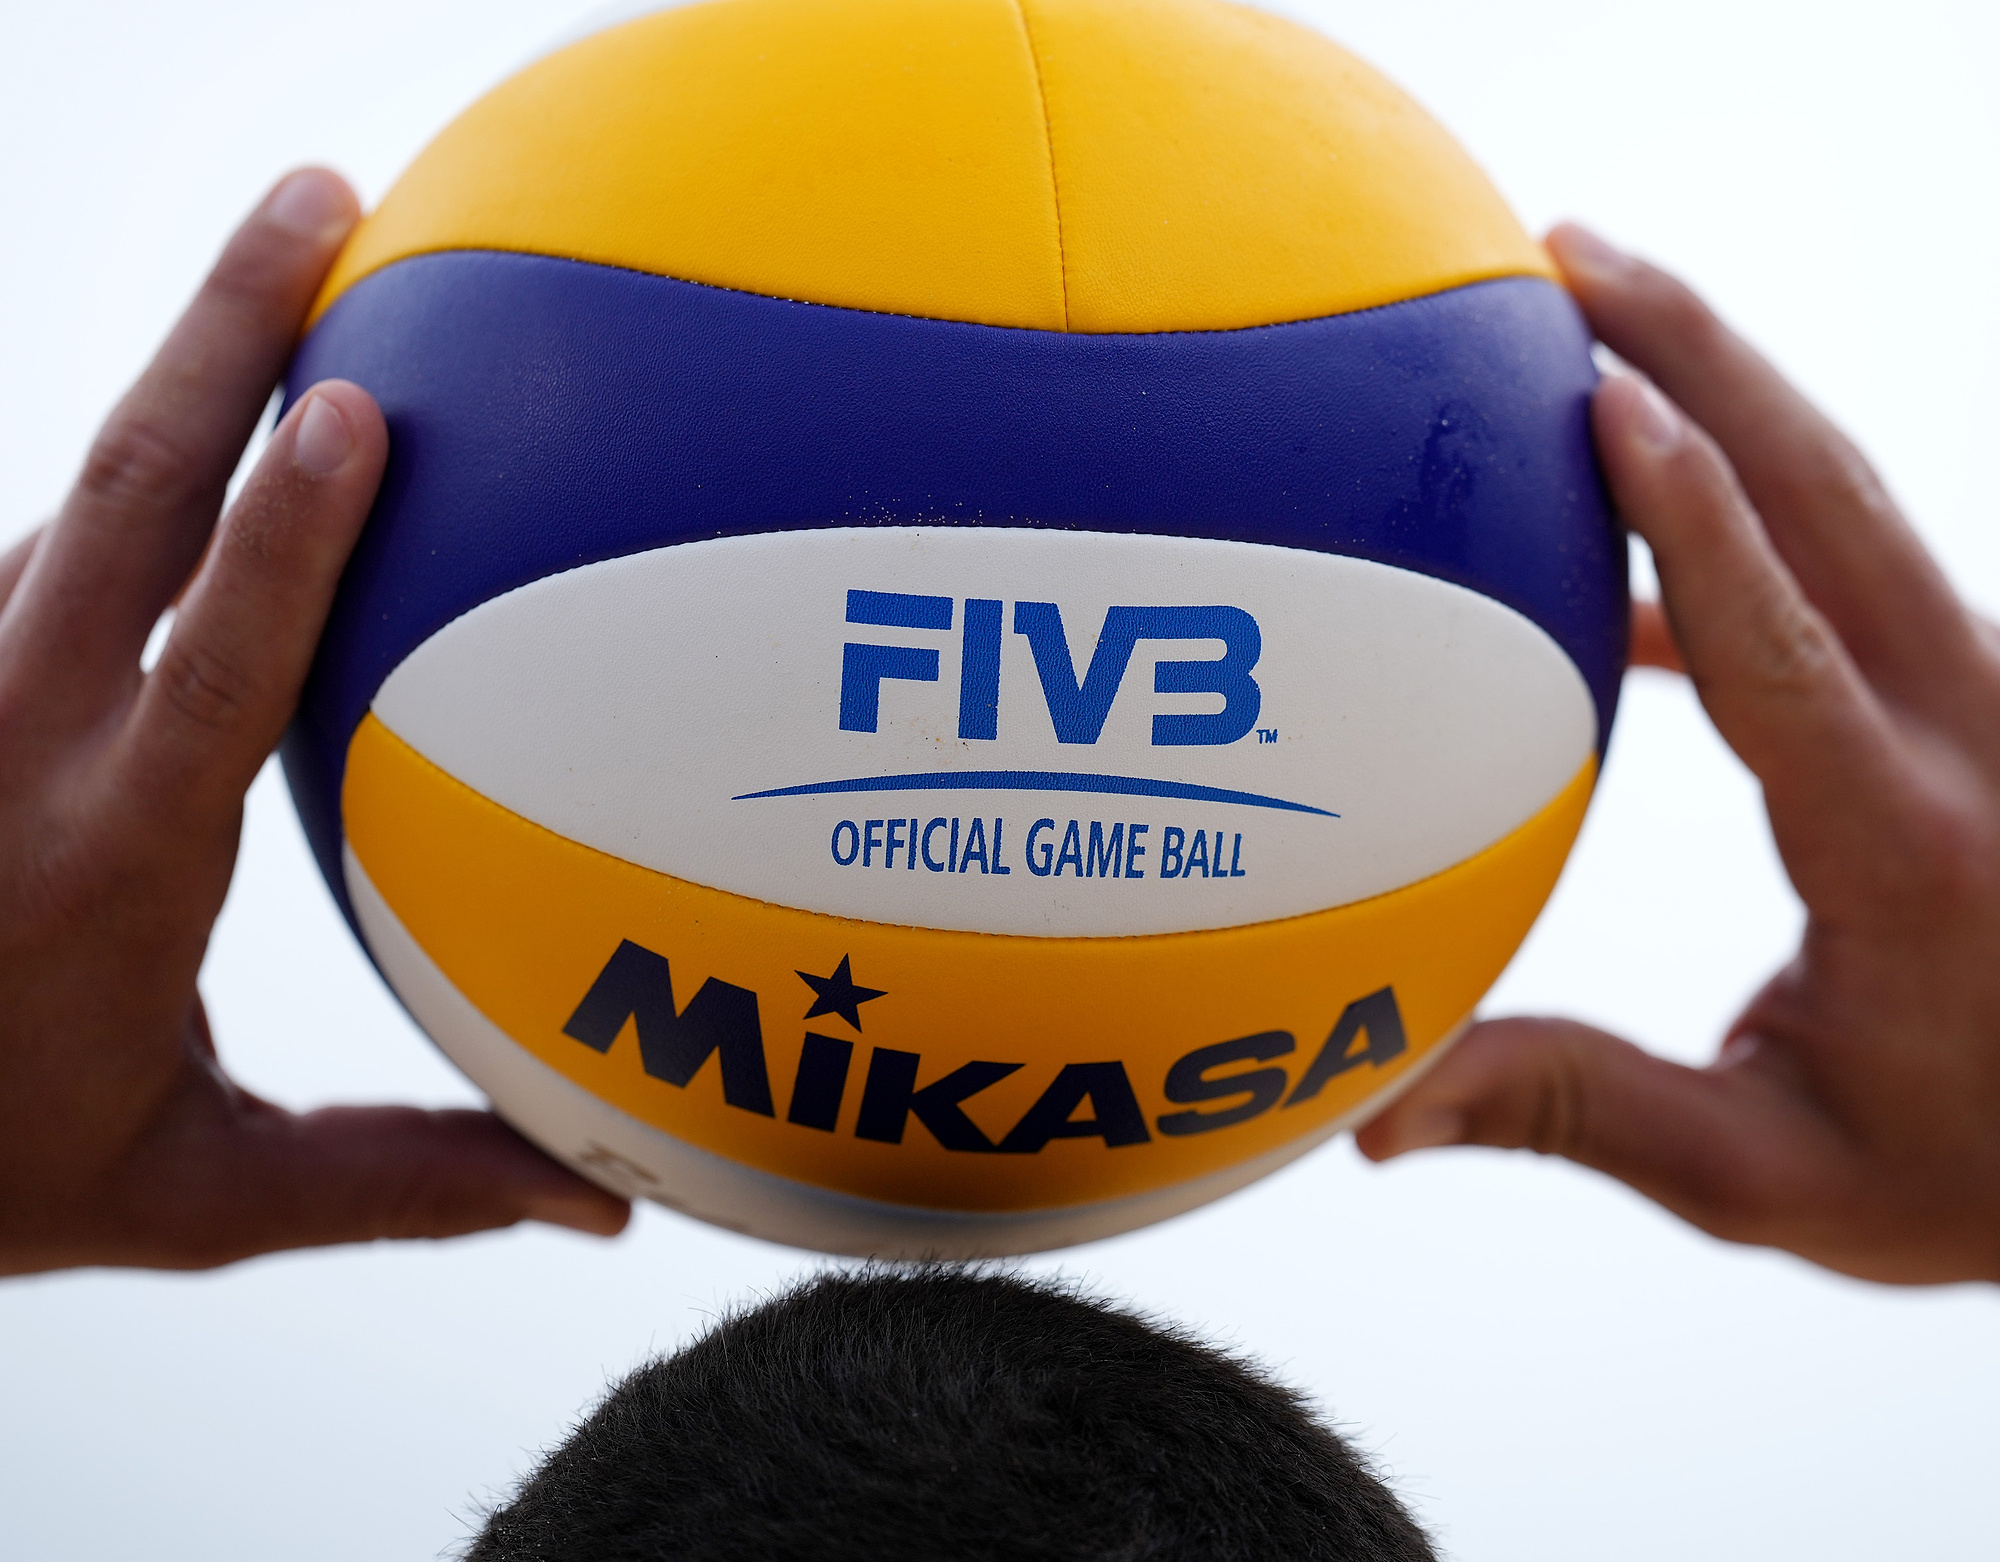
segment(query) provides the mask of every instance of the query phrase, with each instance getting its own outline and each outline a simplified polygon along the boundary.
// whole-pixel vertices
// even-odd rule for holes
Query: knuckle
[[[183,443],[153,418],[130,411],[116,414],[91,447],[78,480],[78,492],[113,512],[174,503],[185,498],[195,479],[198,464]]]
[[[1573,1158],[1583,1145],[1587,1132],[1587,1082],[1585,1061],[1576,1045],[1566,1043],[1550,1048],[1524,1131],[1524,1146],[1539,1154]]]
[[[255,681],[249,670],[211,645],[171,640],[152,674],[163,699],[175,714],[196,728],[219,733],[232,732],[242,727],[253,704]]]
[[[1827,620],[1798,594],[1787,591],[1765,607],[1758,632],[1752,637],[1742,672],[1761,693],[1780,698],[1799,698],[1821,685],[1840,657],[1838,641]]]

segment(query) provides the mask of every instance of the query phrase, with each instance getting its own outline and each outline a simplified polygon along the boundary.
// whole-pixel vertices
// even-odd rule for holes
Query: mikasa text
[[[1279,1061],[1299,1051],[1291,1031],[1268,1030],[1196,1047],[1177,1059],[1158,1082],[1141,1080],[1179,1109],[1148,1118],[1125,1062],[1113,1060],[1062,1063],[1021,1118],[995,1139],[963,1110],[967,1101],[1026,1066],[1020,1062],[971,1060],[927,1079],[922,1053],[872,1046],[850,1131],[855,1138],[901,1145],[912,1117],[946,1150],[974,1153],[1036,1154],[1056,1139],[1098,1139],[1110,1149],[1230,1128],[1279,1106],[1282,1111],[1315,1100],[1330,1081],[1360,1066],[1380,1067],[1407,1051],[1406,1035],[1393,987],[1384,987],[1347,1002],[1295,1081]],[[777,1116],[757,992],[709,975],[682,1010],[677,1007],[669,959],[628,939],[616,948],[563,1028],[564,1035],[606,1054],[630,1026],[646,1075],[685,1090],[715,1057],[725,1106],[766,1117]],[[806,1031],[784,1120],[800,1128],[838,1133],[858,1044],[844,1037]],[[858,987],[841,1019],[859,1015],[858,1004],[891,994]],[[837,1012],[839,1004],[815,1004],[814,1013]]]

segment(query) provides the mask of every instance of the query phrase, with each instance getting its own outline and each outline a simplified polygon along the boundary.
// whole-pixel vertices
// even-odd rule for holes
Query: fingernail
[[[319,238],[333,230],[345,228],[350,219],[350,207],[338,182],[327,174],[313,170],[302,170],[291,175],[278,186],[266,203],[265,216],[274,224],[302,238]]]
[[[1608,280],[1621,274],[1630,263],[1630,258],[1590,230],[1574,224],[1566,224],[1550,235],[1550,243],[1565,271],[1584,274]]]
[[[1684,429],[1684,420],[1678,410],[1648,381],[1635,378],[1633,382],[1638,387],[1638,406],[1632,425],[1633,435],[1657,455],[1663,455],[1680,442]]]
[[[626,1216],[610,1213],[601,1199],[555,1195],[545,1195],[530,1202],[524,1213],[527,1219],[598,1236],[613,1236],[623,1229]]]
[[[353,449],[353,438],[344,417],[329,397],[309,391],[294,437],[294,458],[301,467],[318,476],[329,475],[343,464]]]
[[[1461,1143],[1465,1138],[1466,1122],[1463,1113],[1453,1108],[1432,1107],[1414,1111],[1397,1123],[1386,1152],[1382,1158],[1387,1159],[1412,1151]]]

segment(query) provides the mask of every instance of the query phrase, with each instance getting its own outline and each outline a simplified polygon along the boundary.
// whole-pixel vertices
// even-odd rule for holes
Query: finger
[[[0,614],[4,612],[18,582],[22,576],[35,552],[43,531],[39,528],[19,540],[0,557]]]
[[[15,618],[12,662],[45,689],[48,709],[93,721],[112,691],[130,689],[141,648],[157,616],[194,568],[216,519],[225,487],[280,375],[316,289],[359,211],[352,193],[336,175],[306,169],[280,183],[228,243],[211,273],[149,367],[108,419],[46,540],[26,610]]]
[[[1978,645],[1970,619],[1943,575],[1852,443],[1757,352],[1725,326],[1691,290],[1667,273],[1617,251],[1580,226],[1562,225],[1549,235],[1550,247],[1594,329],[1607,345],[1650,378],[1716,440],[1807,598],[1824,613],[1867,676],[1916,709],[1950,698],[1953,680],[1938,678],[1941,657],[1969,665]]]
[[[344,381],[314,386],[288,413],[224,521],[180,606],[158,662],[147,676],[128,727],[127,758],[145,799],[170,809],[213,804],[232,810],[282,731],[299,693],[343,566],[365,520],[387,457],[387,430],[368,393]]]
[[[629,1220],[630,1205],[545,1156],[489,1112],[401,1107],[333,1107],[296,1115],[253,1102],[249,1111],[235,1118],[227,1152],[192,1158],[182,1144],[159,1147],[175,1174],[137,1214],[146,1246],[138,1261],[179,1268],[208,1267],[264,1252],[381,1239],[445,1238],[534,1220],[602,1236],[616,1235]]]
[[[1659,601],[1633,601],[1631,608],[1631,624],[1628,661],[1630,665],[1653,668],[1684,674],[1686,667],[1671,627]]]
[[[629,1221],[630,1204],[553,1161],[489,1112],[462,1110],[426,1111],[407,1107],[332,1107],[285,1120],[252,1151],[269,1189],[262,1213],[272,1242],[318,1244],[379,1238],[447,1237],[530,1219],[604,1236],[617,1235]]]
[[[1851,881],[1862,866],[1882,861],[1881,843],[1905,828],[1895,733],[1823,617],[1809,604],[1770,544],[1716,446],[1651,387],[1622,374],[1605,380],[1593,401],[1593,422],[1607,479],[1626,522],[1651,545],[1669,625],[1701,700],[1721,735],[1763,783],[1780,848],[1807,903],[1827,910],[1836,885],[1873,892]]]
[[[1712,1234],[1745,1242],[1792,1240],[1815,1213],[1849,1197],[1849,1167],[1838,1140],[1777,1083],[1755,1070],[1731,1066],[1697,1070],[1659,1059],[1605,1032],[1565,1020],[1505,1019],[1477,1024],[1433,1070],[1356,1135],[1357,1145],[1371,1160],[1384,1161],[1413,1150],[1446,1145],[1481,1145],[1561,1156],[1615,1177]]]

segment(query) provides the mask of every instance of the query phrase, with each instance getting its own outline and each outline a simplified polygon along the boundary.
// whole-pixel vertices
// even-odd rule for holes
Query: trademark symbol
[[[1258,744],[1273,744],[1278,741],[1279,731],[1275,728],[1256,728]]]

